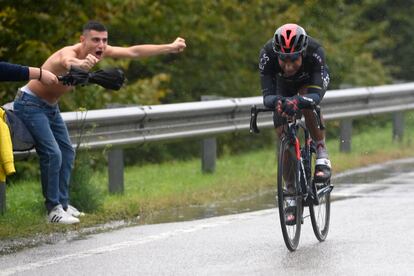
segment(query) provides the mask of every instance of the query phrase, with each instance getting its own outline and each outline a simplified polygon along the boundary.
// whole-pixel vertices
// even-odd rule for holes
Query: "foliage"
[[[213,94],[231,97],[244,97],[260,94],[257,70],[257,59],[259,50],[272,35],[276,27],[287,22],[296,22],[304,26],[308,32],[325,46],[332,77],[331,88],[335,88],[344,83],[355,86],[362,85],[378,85],[390,80],[390,68],[395,72],[399,69],[394,63],[389,69],[381,63],[389,60],[394,43],[405,46],[408,52],[409,44],[403,43],[405,35],[414,23],[401,1],[400,5],[389,5],[388,0],[361,0],[357,1],[335,0],[324,1],[316,0],[297,1],[277,0],[263,0],[245,1],[237,0],[203,1],[186,0],[178,1],[129,0],[124,1],[114,0],[106,1],[84,0],[80,1],[60,1],[52,5],[47,1],[3,1],[0,13],[0,58],[14,62],[39,66],[54,51],[66,45],[76,43],[82,26],[89,18],[95,18],[106,24],[109,30],[110,44],[123,46],[136,44],[172,42],[179,35],[186,39],[188,47],[183,54],[162,56],[130,61],[113,60],[103,62],[102,66],[120,66],[126,70],[129,81],[127,87],[113,95],[104,92],[95,86],[78,89],[68,100],[64,99],[63,110],[81,106],[91,109],[105,107],[108,103],[118,101],[130,104],[150,104],[199,100],[202,94]],[[11,99],[16,85],[7,84],[3,90],[8,92],[6,99]],[[168,79],[167,85],[159,86],[159,78]],[[398,36],[395,30],[403,25],[402,35]],[[393,38],[387,35],[393,29]],[[144,97],[137,98],[138,93]],[[28,4],[33,8],[27,9]]]
[[[23,181],[31,181],[35,179],[39,181],[39,187],[40,185],[40,173],[38,161],[37,157],[35,158],[31,156],[30,158],[27,158],[23,160],[15,161],[15,165],[16,173],[7,179],[8,184],[14,185],[14,183],[17,183]]]
[[[414,8],[403,0],[263,0],[216,0],[212,1],[190,0],[173,1],[135,0],[113,0],[101,1],[93,0],[59,1],[50,6],[50,1],[22,1],[0,0],[0,58],[13,62],[38,66],[52,53],[60,48],[77,42],[82,25],[89,19],[96,19],[104,23],[109,31],[109,44],[123,46],[138,44],[159,44],[172,42],[178,35],[186,39],[187,49],[182,53],[132,60],[104,59],[98,67],[118,66],[125,70],[128,81],[125,87],[113,93],[94,85],[79,88],[61,98],[61,111],[71,111],[82,107],[88,109],[104,108],[111,105],[149,105],[178,102],[198,101],[202,95],[216,95],[226,97],[244,97],[261,95],[257,66],[259,49],[271,38],[276,27],[287,22],[296,22],[304,27],[308,33],[324,46],[331,75],[330,89],[338,88],[342,85],[353,86],[379,85],[391,82],[394,78],[410,80],[414,74],[410,59],[405,57],[414,51],[412,47],[414,21],[411,15]],[[233,139],[231,134],[224,138],[223,152],[239,151],[249,145],[244,138]],[[169,146],[162,147],[167,153],[152,151],[154,156],[177,156],[176,152],[193,155],[197,153],[199,147],[193,146],[190,151],[185,144],[176,150]],[[5,102],[13,99],[16,88],[23,83],[0,84],[0,98]]]
[[[400,81],[414,81],[414,69],[411,58],[409,57],[414,55],[414,49],[412,45],[414,41],[414,32],[412,31],[414,27],[414,20],[412,16],[414,13],[414,6],[411,1],[399,0],[371,0],[368,8],[363,15],[367,24],[387,24],[386,37],[392,43],[388,43],[382,47],[374,51],[376,57],[382,60],[384,65],[389,68],[392,74],[392,77]]]
[[[70,190],[70,194],[71,204],[82,210],[86,212],[91,212],[99,210],[103,203],[103,195],[101,190],[96,185],[92,180],[93,172],[92,168],[94,160],[91,159],[91,156],[88,151],[82,151],[78,152],[73,171],[71,178]]]
[[[62,1],[54,2],[51,6],[51,2],[46,0],[36,1],[23,0],[23,1],[2,0],[0,6],[0,59],[16,63],[33,66],[40,66],[46,58],[50,55],[57,49],[67,44],[76,37],[79,37],[81,28],[85,20],[90,17],[95,17],[101,9],[104,9],[104,5],[95,5],[98,1],[93,0],[73,1]],[[0,98],[8,100],[12,99],[17,85],[0,84]]]

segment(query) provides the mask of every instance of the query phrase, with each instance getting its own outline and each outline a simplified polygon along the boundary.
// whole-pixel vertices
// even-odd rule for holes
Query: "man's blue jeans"
[[[75,155],[75,152],[71,144],[67,128],[61,116],[58,104],[52,105],[38,97],[19,91],[14,103],[14,112],[24,123],[32,135],[35,141],[35,148],[39,157],[40,165],[42,189],[46,207],[49,213],[56,205],[61,204],[65,210],[68,206],[69,196],[69,183]]]

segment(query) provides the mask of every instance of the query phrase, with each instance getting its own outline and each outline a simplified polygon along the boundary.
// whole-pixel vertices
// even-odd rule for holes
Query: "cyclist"
[[[275,109],[273,119],[277,134],[280,140],[282,133],[282,126],[288,116],[293,116],[302,112],[305,118],[306,125],[310,132],[312,138],[316,144],[316,157],[315,178],[316,182],[325,182],[331,177],[331,164],[328,154],[325,141],[325,133],[317,127],[317,122],[312,110],[306,109],[312,105],[320,103],[326,91],[329,81],[329,77],[328,68],[325,62],[325,55],[322,46],[311,37],[307,35],[304,29],[299,25],[290,23],[283,25],[276,30],[272,39],[267,42],[261,50],[259,60],[259,67],[264,104],[266,107]],[[288,182],[287,176],[284,176],[286,182]],[[294,219],[291,215],[289,219]]]

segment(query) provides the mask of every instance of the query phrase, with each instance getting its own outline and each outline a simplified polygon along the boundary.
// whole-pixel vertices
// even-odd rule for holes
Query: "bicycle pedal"
[[[328,183],[324,181],[322,182],[316,182],[315,180],[315,184],[314,182],[316,189],[319,189],[325,187],[327,184]]]

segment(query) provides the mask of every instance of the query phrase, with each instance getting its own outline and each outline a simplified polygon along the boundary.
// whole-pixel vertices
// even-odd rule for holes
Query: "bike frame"
[[[312,179],[311,174],[311,167],[310,160],[311,156],[310,152],[311,148],[311,141],[310,134],[304,123],[301,119],[294,118],[286,124],[284,126],[283,132],[283,136],[280,143],[285,143],[287,142],[294,146],[298,172],[299,172],[297,176],[298,178],[296,182],[302,184],[296,189],[300,192],[298,193],[303,195],[305,202],[306,202],[308,195],[312,195],[310,183]],[[302,129],[304,133],[304,144],[302,148],[299,140],[298,135],[300,129]]]

